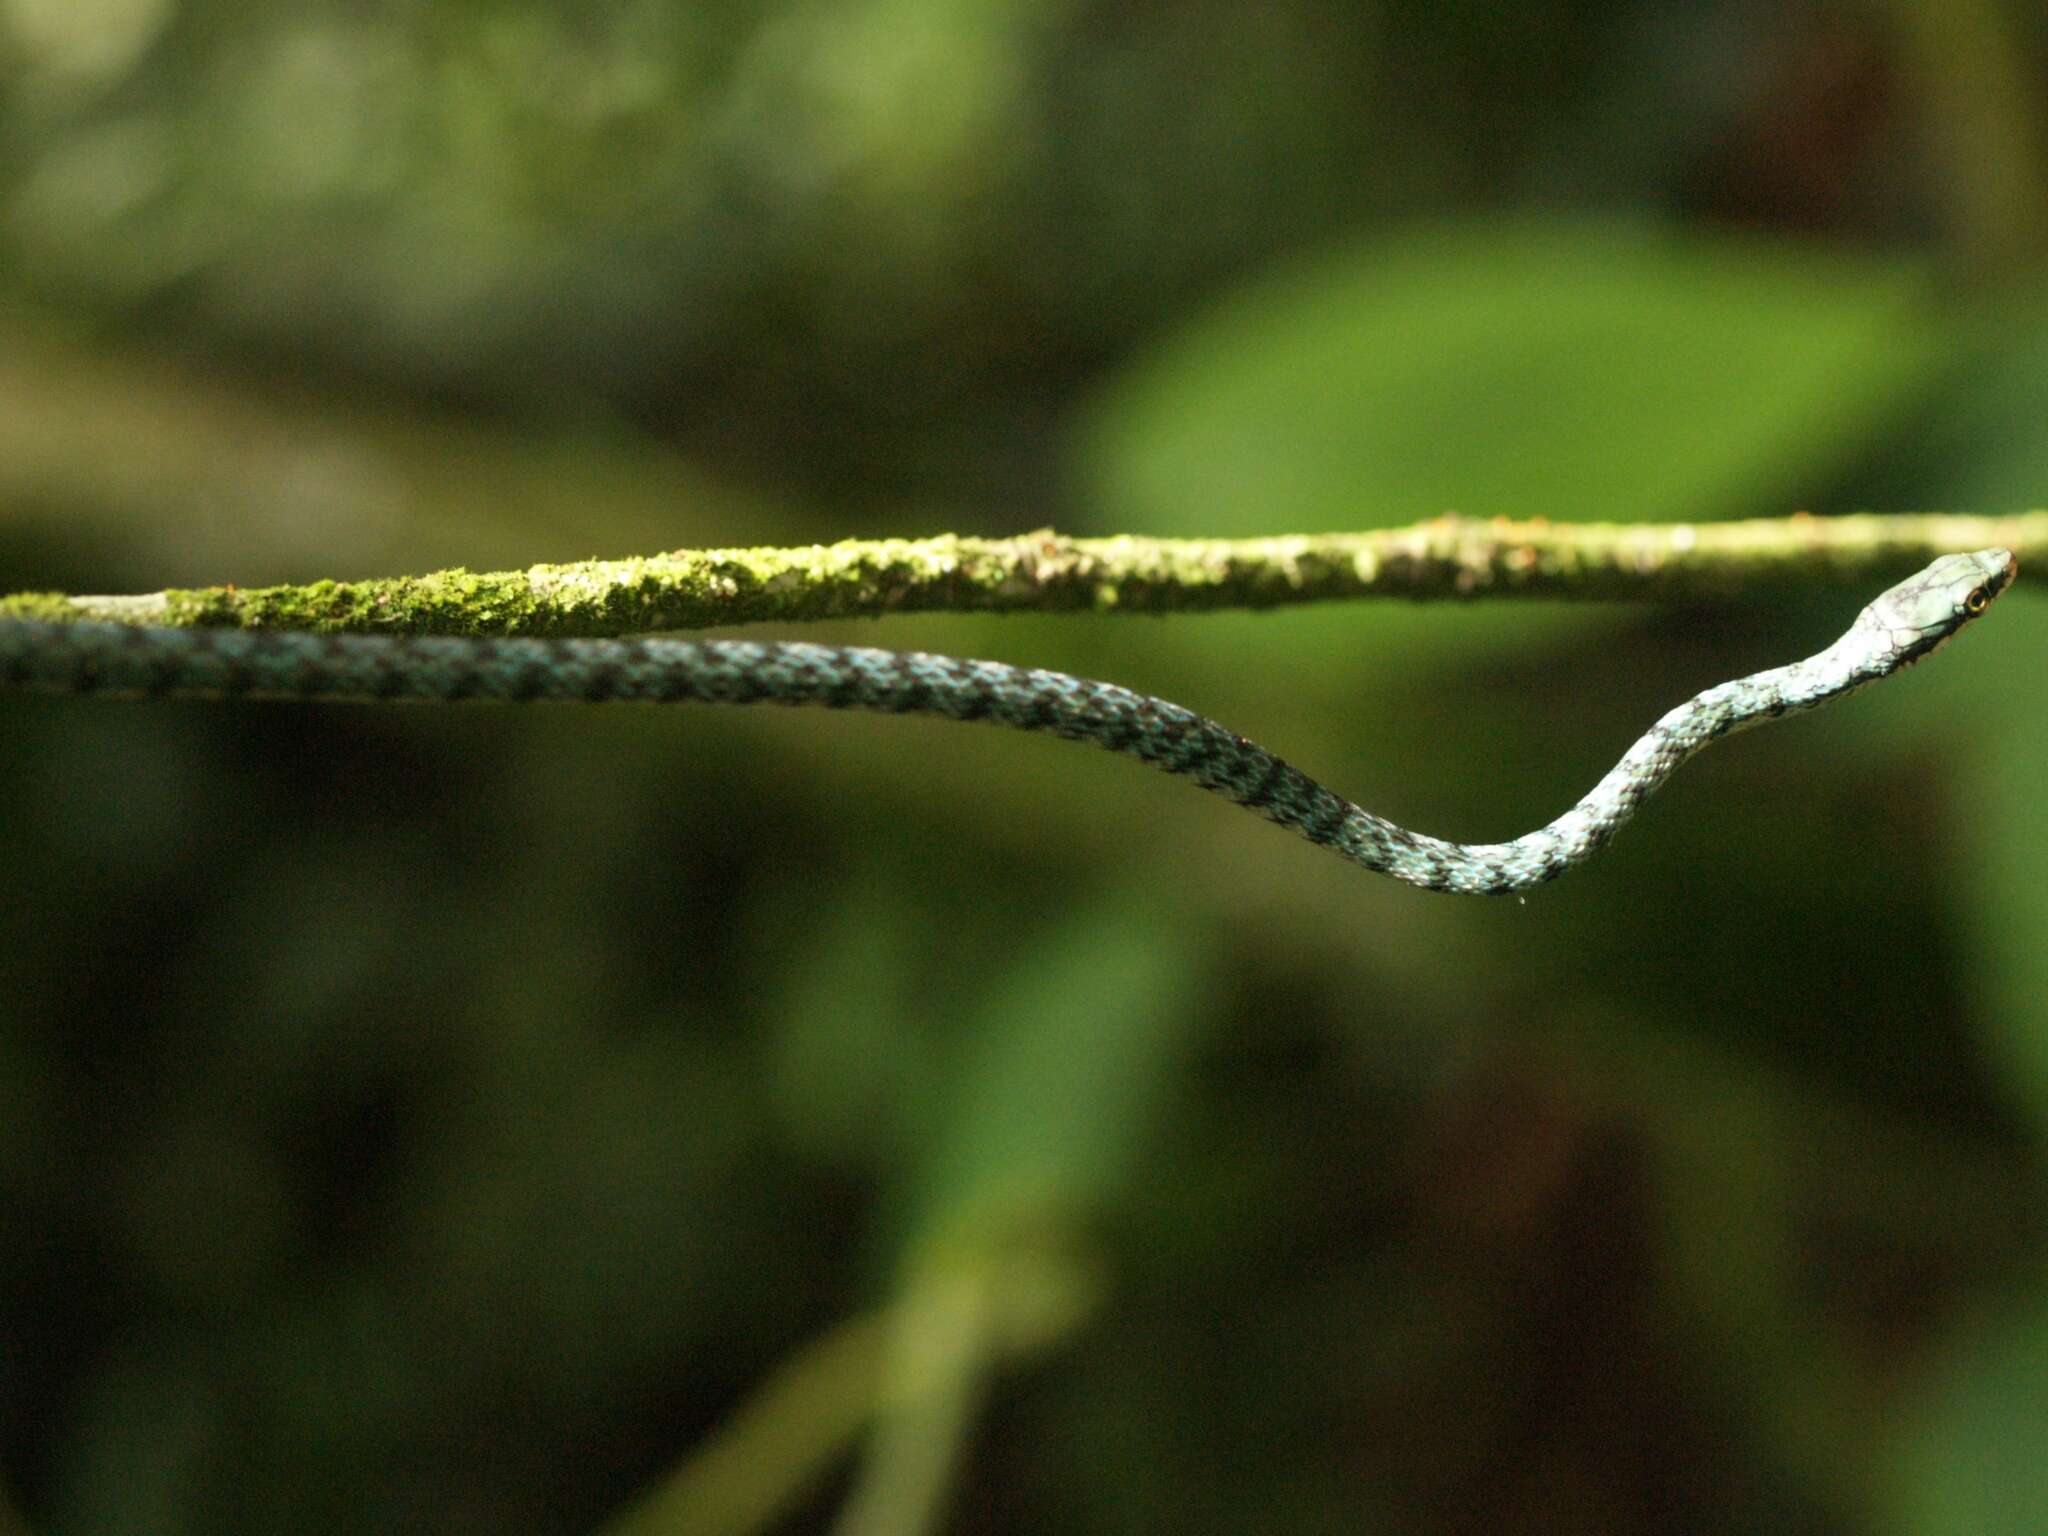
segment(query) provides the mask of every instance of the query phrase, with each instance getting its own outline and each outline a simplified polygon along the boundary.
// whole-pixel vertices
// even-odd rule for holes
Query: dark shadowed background
[[[1444,899],[1375,878],[1183,784],[1063,743],[921,721],[804,712],[310,708],[0,698],[0,1478],[34,1533],[535,1532],[2020,1532],[2048,1506],[2048,1162],[2048,614],[2023,582],[1989,622],[1920,673],[1709,753],[1597,862],[1523,902]],[[1401,524],[1438,513],[1636,521],[2048,504],[2048,22],[2021,0],[1539,0],[1535,3],[502,0],[0,0],[0,587],[134,592],[937,531],[1244,535]],[[1817,649],[1869,594],[1788,592],[1717,609],[1347,605],[1256,616],[903,619],[806,633],[1060,666],[1182,699],[1422,830],[1498,840],[1555,815],[1664,709],[1705,685]]]

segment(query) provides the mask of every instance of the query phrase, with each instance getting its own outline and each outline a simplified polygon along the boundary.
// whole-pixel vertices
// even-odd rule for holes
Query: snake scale
[[[1990,550],[1944,557],[1872,601],[1837,642],[1810,658],[1710,688],[1659,719],[1579,803],[1546,827],[1501,844],[1460,844],[1417,834],[1359,808],[1268,751],[1187,708],[1103,682],[983,660],[818,644],[676,639],[467,639],[18,621],[0,622],[0,687],[69,693],[371,701],[548,700],[806,704],[985,721],[1087,741],[1180,774],[1371,870],[1427,889],[1456,893],[1506,893],[1549,881],[1593,855],[1679,766],[1707,743],[1760,721],[1812,708],[1903,669],[1932,652],[1984,611],[2016,574],[2011,552]]]

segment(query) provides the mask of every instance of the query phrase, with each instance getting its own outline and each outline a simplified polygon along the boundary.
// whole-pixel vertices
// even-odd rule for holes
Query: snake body
[[[0,622],[0,687],[71,693],[370,701],[546,700],[805,704],[985,721],[1087,741],[1184,776],[1373,871],[1428,889],[1456,893],[1506,893],[1549,881],[1596,853],[1681,763],[1714,739],[1767,719],[1810,709],[1907,667],[1942,645],[1982,612],[2013,578],[2017,562],[2006,550],[1945,556],[1872,602],[1838,641],[1813,657],[1710,688],[1659,719],[1579,803],[1549,825],[1504,844],[1460,844],[1417,834],[1363,810],[1263,748],[1177,704],[1063,673],[922,653],[798,643],[665,639],[467,639],[19,621]]]

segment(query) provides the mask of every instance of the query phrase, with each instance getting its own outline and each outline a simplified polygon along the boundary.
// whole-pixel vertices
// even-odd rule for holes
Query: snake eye
[[[1978,615],[1985,611],[1989,602],[1989,596],[1986,589],[1981,586],[1972,590],[1965,599],[1963,605],[1966,612],[1971,615]]]

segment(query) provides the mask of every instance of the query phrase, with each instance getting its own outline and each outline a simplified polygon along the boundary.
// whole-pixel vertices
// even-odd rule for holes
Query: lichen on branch
[[[826,546],[711,549],[484,573],[455,569],[420,576],[251,588],[226,586],[123,596],[78,596],[41,592],[0,596],[0,617],[418,634],[588,636],[920,612],[1196,612],[1375,597],[1418,600],[1517,597],[1678,600],[1720,597],[1763,585],[1845,584],[1901,575],[1939,554],[1994,546],[2013,549],[2023,563],[2048,552],[2048,511],[2009,515],[1899,514],[1785,518],[1698,524],[1576,524],[1446,516],[1394,530],[1240,539],[1075,538],[1044,530],[1011,537],[850,540]]]

